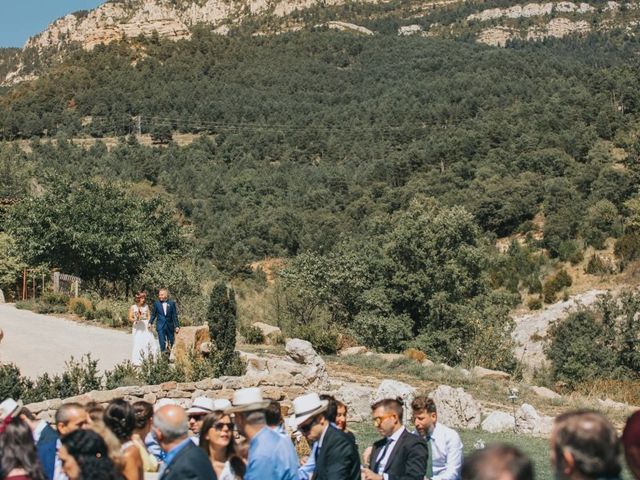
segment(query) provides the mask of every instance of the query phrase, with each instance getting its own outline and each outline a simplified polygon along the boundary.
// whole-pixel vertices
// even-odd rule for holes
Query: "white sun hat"
[[[0,419],[4,419],[9,416],[13,416],[17,411],[21,409],[23,405],[21,401],[16,401],[11,398],[6,398],[0,405]]]
[[[215,402],[213,399],[203,396],[195,399],[191,407],[186,411],[187,415],[204,415],[215,411]]]
[[[310,418],[320,413],[325,411],[328,407],[329,402],[326,400],[321,400],[317,393],[312,393],[304,395],[297,398],[293,401],[293,405],[296,425],[299,426],[304,423]]]
[[[236,413],[253,411],[266,409],[270,403],[269,400],[264,400],[260,388],[254,387],[241,389],[234,392],[231,408],[227,409],[225,413]]]
[[[230,401],[226,399],[216,399],[215,401],[214,399],[213,410],[216,411],[223,411],[223,412],[230,408],[231,408],[232,405]]]

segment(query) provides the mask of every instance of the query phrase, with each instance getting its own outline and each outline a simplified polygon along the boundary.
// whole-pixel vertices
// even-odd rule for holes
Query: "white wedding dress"
[[[153,334],[149,329],[149,323],[147,319],[149,310],[147,305],[140,307],[134,304],[133,309],[134,320],[132,333],[133,335],[133,345],[131,363],[136,366],[141,366],[144,356],[156,355],[159,347],[158,343]]]

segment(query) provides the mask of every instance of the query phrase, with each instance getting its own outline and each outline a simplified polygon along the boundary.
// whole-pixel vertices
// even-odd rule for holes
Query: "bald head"
[[[167,444],[182,441],[188,437],[188,420],[186,412],[182,407],[175,405],[167,405],[160,408],[154,415],[153,423],[156,434],[161,444],[165,443]]]

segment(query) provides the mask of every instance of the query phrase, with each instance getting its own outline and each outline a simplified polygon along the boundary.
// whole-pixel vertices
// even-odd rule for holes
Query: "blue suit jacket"
[[[52,480],[55,472],[55,462],[57,451],[57,442],[59,437],[56,431],[50,426],[47,424],[41,433],[36,446],[39,459],[43,468],[44,473],[49,480]]]
[[[167,300],[167,312],[165,316],[164,310],[160,301],[156,300],[153,305],[153,311],[151,315],[150,322],[151,326],[156,322],[156,329],[160,330],[166,327],[170,328],[172,330],[180,326],[178,319],[176,304],[173,300]]]

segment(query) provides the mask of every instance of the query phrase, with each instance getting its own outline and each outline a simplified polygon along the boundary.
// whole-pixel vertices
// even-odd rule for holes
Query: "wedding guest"
[[[265,401],[259,388],[245,388],[234,392],[232,406],[226,413],[235,414],[234,421],[239,433],[248,439],[249,445],[247,470],[244,477],[245,480],[298,480],[298,459],[293,445],[290,439],[275,432],[266,425],[265,409],[269,406],[269,400]]]
[[[428,453],[426,442],[420,437],[409,432],[403,425],[403,401],[399,399],[385,399],[378,401],[372,405],[372,414],[376,428],[384,438],[374,443],[369,459],[369,468],[363,468],[363,475],[365,480],[383,480],[399,478],[406,480],[423,480],[426,472]]]
[[[143,463],[143,468],[145,472],[157,472],[159,467],[158,459],[153,455],[148,452],[145,441],[151,430],[153,417],[153,405],[145,401],[139,401],[132,404],[135,416],[135,425],[134,432],[132,436],[132,440],[139,450]]]
[[[348,408],[346,404],[336,399],[336,407],[337,405],[336,414],[336,422],[337,427],[350,437],[354,443],[358,443],[356,441],[355,435],[352,431],[348,429],[347,424]]]
[[[200,437],[199,446],[209,457],[215,472],[217,476],[218,480],[242,480],[246,471],[246,465],[237,447],[233,434],[234,426],[229,415],[221,411],[217,411],[205,416],[200,433]]]
[[[118,471],[121,472],[124,470],[125,463],[123,454],[121,450],[121,443],[115,435],[105,424],[101,419],[88,425],[87,429],[92,430],[102,437],[107,447],[107,450],[109,457]]]
[[[350,437],[336,427],[327,414],[331,401],[313,393],[297,397],[293,402],[296,424],[298,428],[308,440],[314,442],[315,460],[312,478],[319,480],[331,480],[335,479],[350,480],[359,480],[361,475],[359,455],[355,444]],[[335,421],[335,403],[331,415]]]
[[[83,406],[78,403],[72,402],[63,405],[56,411],[55,420],[56,428],[60,436],[63,437],[76,430],[86,427],[89,422],[89,417]]]
[[[619,461],[620,445],[616,429],[606,417],[600,413],[586,410],[581,410],[562,413],[555,418],[551,436],[551,454],[553,470],[557,478],[573,480],[606,479],[612,480],[621,478],[621,466]]]
[[[26,407],[23,407],[18,413],[19,418],[26,422],[32,431],[33,439],[35,443],[39,459],[45,474],[48,480],[52,480],[55,473],[55,463],[57,448],[57,442],[59,437],[56,431],[44,420],[38,420],[34,414]]]
[[[191,407],[186,411],[189,422],[189,428],[192,440],[197,446],[198,444],[203,420],[206,415],[214,412],[214,400],[210,398],[202,396],[195,399]]]
[[[153,429],[163,450],[166,454],[165,460],[160,470],[160,480],[217,480],[216,474],[207,455],[190,440],[188,433],[188,421],[186,413],[182,407],[175,405],[166,405],[155,412],[153,423]]]
[[[3,480],[47,480],[39,460],[31,429],[28,424],[17,416],[11,419],[7,424],[5,430],[0,436],[0,463],[2,470],[1,475]]]
[[[90,422],[104,421],[103,419],[105,408],[100,404],[96,402],[92,401],[84,405],[84,409],[89,417]]]
[[[268,406],[265,410],[265,414],[266,422],[267,426],[278,433],[286,436],[286,431],[284,425],[284,421],[282,416],[280,403],[278,401],[272,400]]]
[[[498,444],[475,451],[464,461],[461,472],[461,480],[535,480],[533,466],[530,459],[518,449],[510,445]]]
[[[435,403],[432,399],[425,396],[417,396],[412,403],[413,422],[418,434],[427,442],[429,454],[425,477],[434,480],[459,480],[463,457],[463,445],[459,435],[456,431],[437,421],[437,411]]]
[[[135,415],[132,405],[128,402],[122,399],[115,399],[110,402],[107,407],[104,414],[104,423],[115,435],[121,443],[121,450],[124,461],[123,475],[126,480],[142,480],[144,476],[143,465],[142,459],[138,447],[132,442],[132,437],[136,422]]]
[[[122,476],[118,472],[112,461],[109,457],[107,447],[101,436],[97,433],[91,430],[76,430],[61,438],[60,457],[62,461],[63,471],[66,476],[70,480],[122,480]]]

